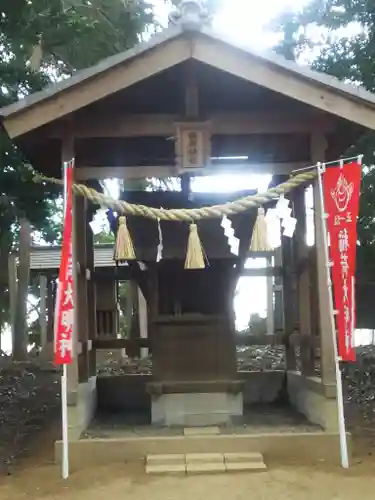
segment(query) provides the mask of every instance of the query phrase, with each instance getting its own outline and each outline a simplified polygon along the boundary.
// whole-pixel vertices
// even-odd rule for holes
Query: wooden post
[[[129,281],[127,300],[127,307],[126,307],[130,330],[129,335],[130,340],[134,340],[140,337],[140,332],[139,312],[138,295],[138,285],[134,280]],[[141,353],[139,345],[132,344],[131,349],[128,349],[128,355],[131,357],[138,357],[139,359]]]
[[[275,298],[274,319],[274,326],[275,332],[284,332],[285,330],[284,312],[283,303],[283,280],[281,275],[276,275],[274,281],[274,285],[273,290]],[[282,268],[282,252],[281,247],[275,249],[275,268]]]
[[[197,119],[199,115],[199,92],[195,67],[194,61],[187,61],[186,67],[185,84],[185,117],[188,119]],[[185,173],[180,176],[181,184],[181,192],[184,198],[189,199],[191,192],[191,181],[189,173]]]
[[[319,310],[319,321],[321,360],[321,376],[323,384],[333,385],[336,383],[334,353],[330,321],[329,298],[328,280],[329,276],[328,271],[326,268],[323,244],[323,236],[322,217],[320,203],[320,196],[318,184],[314,182],[314,215],[315,237],[315,246],[317,257],[317,275]],[[323,134],[316,133],[311,136],[311,144],[312,158],[313,162],[324,162],[325,158],[326,144],[326,140]]]
[[[44,274],[39,276],[40,299],[39,320],[41,335],[41,346],[42,352],[45,348],[47,343],[47,303],[46,299],[47,291],[47,278]]]
[[[75,234],[75,260],[77,267],[75,289],[75,304],[77,311],[77,331],[80,350],[78,354],[78,379],[80,383],[86,382],[89,377],[88,334],[88,307],[87,284],[87,277],[86,273],[87,267],[86,250],[87,236],[86,209],[87,199],[81,196],[75,196],[75,210],[73,222],[73,230]]]
[[[139,322],[139,326],[140,338],[147,338],[148,336],[147,313],[148,315],[147,308],[147,303],[140,287],[138,287],[138,306]],[[140,353],[141,360],[147,357],[149,352],[148,353],[148,348],[141,348]]]
[[[270,335],[274,334],[274,296],[273,283],[274,277],[270,274],[267,278],[267,320],[266,318],[267,324],[267,334]],[[273,269],[272,260],[272,256],[267,258],[267,269]]]
[[[87,233],[86,244],[86,255],[87,277],[87,303],[88,325],[88,338],[89,376],[96,376],[96,351],[93,347],[93,340],[95,340],[97,332],[96,315],[96,288],[94,278],[94,236],[90,224],[95,210],[91,205],[86,212],[86,229]]]
[[[310,287],[310,313],[311,323],[312,341],[314,344],[314,366],[316,365],[315,361],[319,360],[320,363],[320,347],[316,350],[316,340],[319,339],[319,331],[320,327],[319,312],[318,284],[317,269],[317,256],[316,247],[309,248],[309,265]]]
[[[150,346],[149,353],[152,353],[153,346],[153,342],[156,337],[155,332],[155,321],[157,318],[159,311],[159,303],[158,296],[159,298],[158,287],[159,289],[158,280],[158,270],[157,265],[151,263],[148,270],[147,291],[148,289],[147,298],[147,310],[148,326],[147,330],[150,341]]]
[[[295,300],[296,296],[295,283],[295,274],[293,254],[293,242],[292,238],[282,236],[282,258],[283,282],[284,321],[285,326],[284,335],[284,339],[286,363],[287,370],[293,371],[297,369],[296,362],[295,350],[290,338],[294,334],[296,319],[296,315]]]
[[[310,285],[309,254],[306,239],[307,226],[306,219],[305,188],[296,188],[293,193],[293,200],[294,212],[297,222],[294,240],[295,244],[296,263],[299,270],[297,278],[297,288],[298,292],[296,297],[298,305],[298,319],[300,336],[301,370],[304,375],[312,375],[314,371],[314,344],[312,336],[311,322]]]

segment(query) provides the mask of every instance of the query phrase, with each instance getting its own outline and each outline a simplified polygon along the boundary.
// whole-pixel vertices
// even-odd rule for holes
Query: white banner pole
[[[62,440],[63,444],[62,457],[62,478],[66,480],[69,476],[69,457],[68,434],[68,429],[67,398],[67,366],[65,363],[63,366],[63,371],[61,379],[61,394],[62,416]]]
[[[342,468],[349,468],[349,461],[346,434],[343,395],[342,376],[339,364],[341,360],[338,355],[337,339],[336,335],[335,318],[335,314],[333,300],[331,275],[330,272],[330,264],[328,246],[327,224],[326,221],[327,215],[325,212],[324,193],[323,188],[322,175],[325,171],[325,164],[318,163],[317,167],[320,205],[324,254],[326,270],[327,270],[327,284],[329,291],[330,324],[333,344],[335,363],[336,385],[336,395],[338,414],[338,421],[340,441],[341,462]]]
[[[69,478],[69,457],[68,434],[68,420],[67,387],[67,365],[63,363],[63,370],[61,380],[61,400],[62,422],[62,477],[64,480]],[[64,162],[63,168],[64,190],[64,218],[65,220],[67,201],[67,173],[68,163]],[[58,293],[56,298],[58,301]],[[59,287],[60,289],[60,282]]]

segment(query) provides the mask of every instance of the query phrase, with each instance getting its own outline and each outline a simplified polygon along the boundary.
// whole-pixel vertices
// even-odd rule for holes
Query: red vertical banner
[[[357,235],[357,220],[359,209],[359,203],[361,176],[361,165],[357,162],[352,162],[340,167],[328,167],[322,176],[325,210],[327,217],[327,229],[329,237],[329,252],[331,263],[331,272],[333,287],[338,344],[338,353],[343,361],[355,361],[354,335],[355,325],[355,278]]]
[[[63,237],[61,258],[58,282],[58,288],[56,296],[57,304],[55,316],[55,365],[72,364],[73,331],[74,315],[73,286],[72,231],[72,191],[73,169],[73,163],[71,162],[65,166],[65,207]]]

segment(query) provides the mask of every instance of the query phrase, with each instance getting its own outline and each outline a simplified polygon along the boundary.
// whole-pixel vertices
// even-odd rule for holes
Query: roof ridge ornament
[[[201,0],[182,0],[178,7],[173,10],[169,15],[169,20],[171,24],[176,24],[181,26],[184,30],[191,31],[196,31],[201,29],[205,25],[209,24],[211,20],[208,11],[204,8]]]

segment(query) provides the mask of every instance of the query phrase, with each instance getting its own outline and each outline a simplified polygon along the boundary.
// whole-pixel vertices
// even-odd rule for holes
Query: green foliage
[[[143,33],[153,26],[153,12],[150,4],[144,0],[1,0],[0,7],[0,107],[5,106],[32,92],[38,91],[57,79],[69,77],[74,71],[96,64],[100,60],[131,47],[141,38]],[[7,318],[8,305],[7,288],[7,261],[9,251],[15,246],[17,230],[17,219],[25,213],[42,239],[48,242],[58,242],[61,235],[61,219],[57,216],[61,203],[58,189],[32,183],[33,171],[0,127],[0,331]]]
[[[153,21],[153,12],[150,3],[143,0],[128,1],[118,0],[2,0],[0,11],[0,39],[6,51],[17,56],[19,67],[23,69],[31,56],[36,45],[40,44],[42,53],[41,64],[44,70],[52,70],[60,74],[70,74],[74,71],[94,64],[102,59],[133,46],[139,40],[142,33]]]
[[[307,53],[317,54],[311,63],[312,69],[328,73],[344,81],[362,85],[369,91],[375,92],[375,0],[314,0],[298,13],[286,13],[274,22],[273,28],[282,33],[282,40],[275,50],[289,59],[294,60]],[[359,263],[362,269],[366,269],[366,280],[375,281],[375,168],[366,168],[363,175],[358,226],[358,235],[360,246],[358,250]],[[375,133],[369,132],[360,138],[358,142],[352,145],[346,153],[351,156],[363,152],[365,165],[374,165]]]

